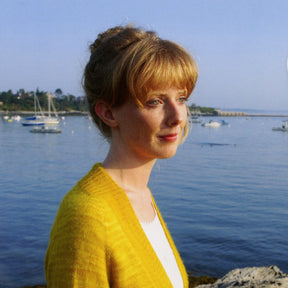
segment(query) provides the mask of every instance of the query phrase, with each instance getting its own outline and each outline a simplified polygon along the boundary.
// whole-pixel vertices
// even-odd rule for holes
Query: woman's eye
[[[183,96],[184,97],[180,97],[178,101],[181,103],[185,103],[187,101],[187,97]]]
[[[155,106],[159,104],[160,104],[160,100],[158,99],[151,99],[153,100],[149,100],[147,103],[148,105]]]

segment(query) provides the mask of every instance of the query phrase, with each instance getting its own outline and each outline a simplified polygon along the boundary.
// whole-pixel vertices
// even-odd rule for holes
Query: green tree
[[[59,88],[57,88],[54,93],[57,98],[61,98],[63,94],[62,90]]]

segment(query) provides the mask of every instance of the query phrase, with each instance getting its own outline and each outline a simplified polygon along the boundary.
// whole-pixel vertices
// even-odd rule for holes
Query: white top
[[[166,272],[174,288],[183,288],[183,280],[178,266],[174,255],[161,224],[159,219],[157,213],[153,221],[148,223],[140,223],[143,229],[153,248],[156,253]]]

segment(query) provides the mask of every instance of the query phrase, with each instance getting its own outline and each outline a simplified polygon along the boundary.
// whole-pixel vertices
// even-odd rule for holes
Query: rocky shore
[[[276,266],[270,266],[268,267],[250,267],[239,269],[232,270],[220,279],[215,278],[207,276],[197,276],[189,275],[189,288],[241,288],[288,288],[288,274],[284,273]],[[46,288],[46,285],[38,285],[34,286],[26,286],[22,288]]]
[[[195,286],[193,287],[202,288],[248,288],[283,288],[288,288],[288,274],[284,273],[276,266],[270,266],[268,267],[251,267],[239,269],[232,270],[223,277],[215,282],[211,284],[206,284]]]

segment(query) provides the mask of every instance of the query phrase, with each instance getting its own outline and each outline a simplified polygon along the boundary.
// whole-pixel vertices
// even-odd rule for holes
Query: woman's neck
[[[106,158],[102,165],[110,175],[116,182],[117,184],[125,190],[133,191],[141,191],[146,190],[150,176],[153,165],[149,164],[139,166],[135,166],[131,165],[131,163],[127,165],[127,163],[110,161]]]
[[[154,159],[149,161],[133,157],[122,150],[120,154],[118,149],[110,149],[110,150],[106,158],[103,162],[102,165],[114,181],[125,191],[136,214],[140,222],[151,222],[155,217],[155,210],[154,210],[150,191],[147,186],[152,169],[156,159]]]
[[[149,160],[149,161],[133,157],[124,153],[120,153],[115,149],[110,149],[110,150],[106,158],[103,162],[102,165],[119,186],[125,190],[134,191],[146,191],[151,172],[152,169],[157,159]]]

